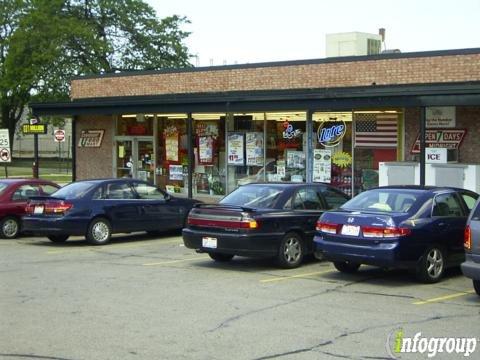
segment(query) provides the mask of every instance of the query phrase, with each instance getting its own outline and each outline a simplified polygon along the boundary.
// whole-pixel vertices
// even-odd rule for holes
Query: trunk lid
[[[198,204],[193,207],[188,216],[187,223],[189,228],[194,229],[210,229],[222,232],[222,231],[227,232],[257,229],[259,225],[255,219],[256,210],[252,208],[242,206],[230,205],[222,205]]]
[[[404,223],[410,216],[405,213],[400,213],[390,212],[387,214],[380,212],[339,210],[337,211],[330,211],[323,214],[317,223],[317,233],[333,241],[351,244],[364,245],[370,244],[374,241],[390,241],[409,234],[412,228]]]

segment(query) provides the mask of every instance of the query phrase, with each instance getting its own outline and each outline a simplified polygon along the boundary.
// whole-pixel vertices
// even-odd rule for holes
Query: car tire
[[[474,289],[478,296],[479,295],[480,297],[480,280],[473,280],[473,285]]]
[[[20,221],[18,218],[11,216],[7,216],[0,221],[0,237],[4,239],[12,239],[16,238],[19,234],[20,230]]]
[[[419,260],[416,267],[416,276],[418,280],[424,283],[435,283],[441,280],[443,276],[445,269],[445,259],[446,261],[445,251],[439,246],[435,245],[430,247],[426,250],[424,254]]]
[[[106,244],[110,241],[112,232],[111,226],[108,220],[104,218],[95,218],[89,225],[87,230],[86,239],[89,243],[96,245],[102,245]]]
[[[299,266],[302,262],[304,257],[305,249],[302,237],[298,234],[294,232],[289,232],[283,237],[278,250],[277,261],[280,267],[285,268],[295,268]]]
[[[350,261],[335,261],[337,262],[333,262],[334,267],[339,271],[343,273],[350,273],[348,274],[356,273],[360,267],[361,264],[349,262]]]
[[[69,235],[51,235],[46,237],[51,241],[55,243],[62,243],[66,241],[69,237]]]
[[[222,253],[216,253],[210,252],[212,253],[208,253],[208,254],[212,260],[219,262],[227,262],[231,260],[234,256],[234,255]]]

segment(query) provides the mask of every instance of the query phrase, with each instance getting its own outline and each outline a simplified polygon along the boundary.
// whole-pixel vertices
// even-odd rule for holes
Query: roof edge
[[[290,66],[309,65],[335,63],[352,62],[384,60],[410,58],[434,57],[443,56],[468,55],[475,54],[480,54],[480,48],[466,48],[462,49],[438,50],[430,51],[397,53],[393,53],[373,55],[355,56],[335,57],[315,59],[295,60],[267,62],[252,63],[202,67],[178,68],[171,68],[158,70],[136,71],[115,73],[95,74],[71,77],[71,80],[85,80],[101,78],[123,77],[128,76],[140,76],[161,74],[197,72],[216,71],[272,67]]]

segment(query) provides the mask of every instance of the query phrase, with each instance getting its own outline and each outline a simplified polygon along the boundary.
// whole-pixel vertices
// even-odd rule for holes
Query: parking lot
[[[101,247],[90,246],[80,237],[59,245],[42,238],[23,237],[18,240],[0,240],[1,263],[0,268],[0,357],[8,359],[272,359],[390,359],[392,335],[401,329],[407,338],[421,332],[423,337],[479,337],[480,297],[474,294],[470,280],[463,277],[458,269],[452,269],[441,283],[431,285],[419,284],[409,272],[362,267],[357,275],[338,274],[331,264],[310,259],[300,268],[289,270],[278,269],[272,261],[262,259],[234,258],[230,263],[215,263],[205,254],[197,254],[185,248],[177,232],[154,238],[139,234],[115,236],[111,244]],[[427,358],[426,354],[395,354],[398,358],[407,359]],[[444,354],[435,357],[440,359],[465,358],[462,354]],[[469,358],[479,358],[476,353]]]

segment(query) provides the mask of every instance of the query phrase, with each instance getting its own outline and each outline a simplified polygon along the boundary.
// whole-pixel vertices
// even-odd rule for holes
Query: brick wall
[[[114,122],[111,116],[102,116],[96,115],[94,116],[79,116],[75,123],[76,129],[76,174],[77,180],[96,178],[108,178],[112,177],[113,156],[113,147],[114,145],[112,141],[114,129]],[[97,148],[79,148],[78,143],[81,131],[89,129],[104,129],[105,131],[102,142],[101,147]]]
[[[480,148],[480,128],[477,123],[480,119],[480,107],[472,107],[456,107],[456,124],[455,128],[461,129],[466,128],[467,132],[459,149],[459,162],[467,164],[476,164],[480,163],[480,158],[477,150]],[[418,133],[420,130],[420,108],[405,108],[405,160],[412,160],[413,156],[410,151]]]
[[[72,81],[71,99],[110,97],[212,92],[314,88],[368,86],[374,82],[378,85],[480,81],[480,54],[458,54],[437,56],[340,62],[259,67],[201,70],[187,72],[161,73],[138,75],[76,79]]]

